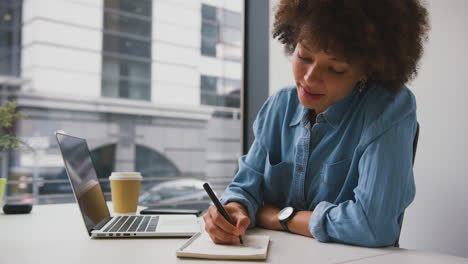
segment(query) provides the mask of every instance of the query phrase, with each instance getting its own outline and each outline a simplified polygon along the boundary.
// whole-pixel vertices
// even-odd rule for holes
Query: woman
[[[248,227],[258,226],[269,229],[287,231],[315,238],[322,242],[331,241],[373,247],[393,245],[399,236],[401,217],[405,209],[414,199],[415,189],[412,167],[413,151],[412,145],[417,125],[415,97],[404,85],[416,75],[418,62],[422,54],[422,45],[427,36],[428,26],[427,10],[417,0],[281,0],[276,11],[273,33],[285,46],[286,53],[291,56],[296,85],[282,90],[269,98],[259,112],[253,127],[255,140],[248,153],[239,159],[239,171],[220,199],[237,226],[230,225],[212,206],[204,216],[206,230],[215,243],[239,243],[238,235],[242,235]]]

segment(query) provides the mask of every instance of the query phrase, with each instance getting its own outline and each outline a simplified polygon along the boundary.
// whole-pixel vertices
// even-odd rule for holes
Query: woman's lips
[[[308,92],[303,86],[300,86],[300,91],[302,92],[303,96],[311,100],[317,100],[323,97],[324,95],[325,94],[312,93]]]

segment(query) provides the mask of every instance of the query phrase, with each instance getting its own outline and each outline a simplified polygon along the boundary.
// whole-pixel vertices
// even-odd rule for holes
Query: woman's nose
[[[320,67],[315,64],[311,65],[307,68],[307,69],[304,76],[304,80],[307,82],[316,81],[322,81],[322,71]]]

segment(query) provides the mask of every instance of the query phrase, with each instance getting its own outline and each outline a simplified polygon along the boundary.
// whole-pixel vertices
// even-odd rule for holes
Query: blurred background
[[[59,130],[87,139],[105,195],[110,200],[109,176],[112,171],[140,171],[144,177],[141,202],[148,205],[177,206],[205,206],[208,200],[201,186],[202,182],[208,180],[217,192],[222,192],[235,173],[241,149],[240,96],[242,80],[242,48],[243,0],[218,1],[126,0],[1,0],[0,6],[0,99],[3,106],[10,100],[16,100],[19,112],[24,115],[14,126],[15,135],[33,148],[35,152],[9,151],[0,152],[1,178],[8,178],[7,200],[43,204],[75,202],[53,132]]]

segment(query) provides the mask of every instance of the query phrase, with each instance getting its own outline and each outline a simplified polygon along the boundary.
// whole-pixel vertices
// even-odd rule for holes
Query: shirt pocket
[[[285,203],[291,184],[293,177],[293,162],[284,161],[274,164],[271,163],[268,156],[265,164],[264,179],[264,201],[267,203],[273,203],[279,205]]]
[[[337,198],[342,189],[345,180],[350,169],[351,159],[346,159],[337,162],[329,163],[324,164],[321,171],[321,182],[319,192],[319,196],[321,201],[327,201],[333,203]]]

